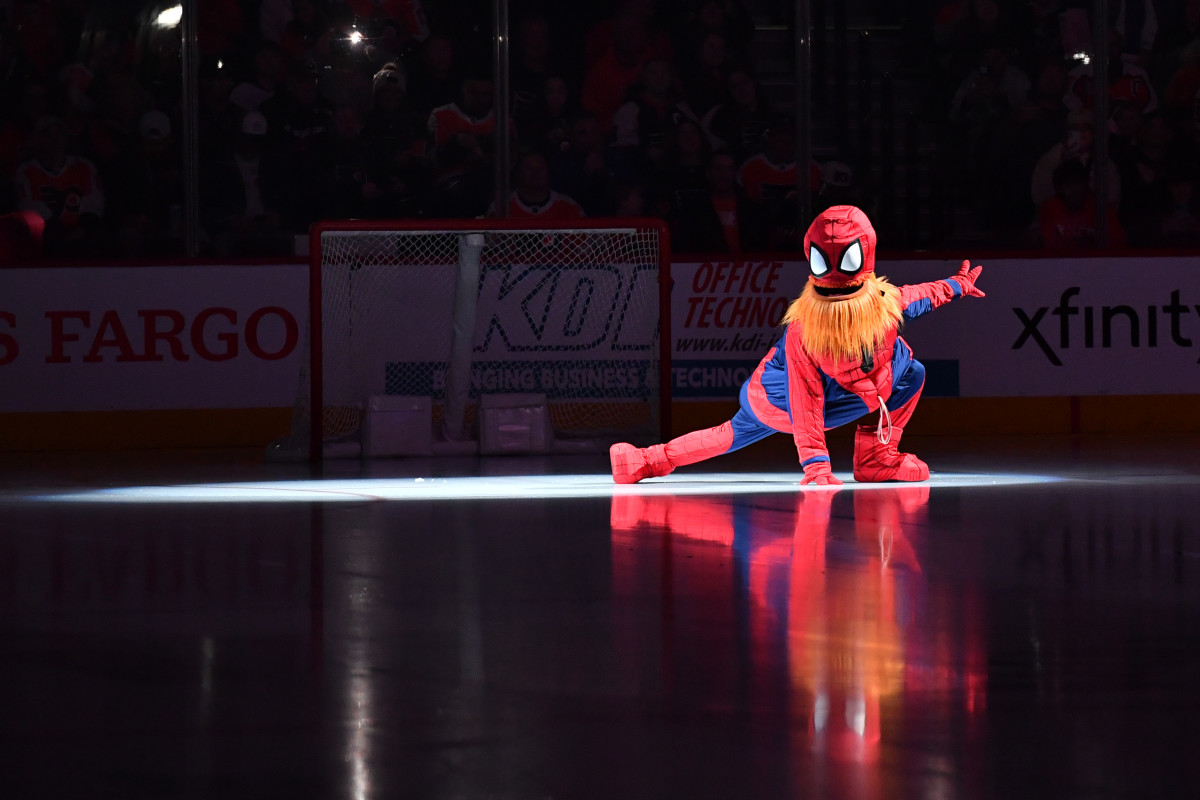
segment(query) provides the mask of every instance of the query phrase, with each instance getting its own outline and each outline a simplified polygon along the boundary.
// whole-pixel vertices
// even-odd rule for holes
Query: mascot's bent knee
[[[744,447],[778,431],[793,435],[807,484],[829,485],[842,483],[832,473],[824,432],[878,412],[878,422],[857,425],[854,441],[853,476],[859,482],[927,480],[929,467],[915,455],[899,452],[899,444],[924,387],[924,369],[898,331],[902,324],[955,299],[985,296],[975,285],[982,268],[965,261],[955,276],[930,283],[896,286],[874,273],[876,234],[864,212],[853,206],[835,206],[821,213],[810,226],[803,242],[810,274],[803,292],[791,303],[782,321],[786,329],[740,390],[740,411],[726,423],[643,449],[623,442],[610,447],[613,476],[617,483],[634,483],[646,478],[664,476],[676,468]]]

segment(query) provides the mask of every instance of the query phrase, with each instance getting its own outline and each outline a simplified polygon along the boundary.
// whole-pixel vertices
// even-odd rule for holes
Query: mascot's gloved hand
[[[843,485],[843,482],[836,478],[832,473],[829,461],[819,461],[810,464],[804,467],[805,477],[801,480],[801,485]]]
[[[977,288],[975,284],[979,277],[982,270],[982,266],[977,266],[972,268],[969,260],[964,260],[958,271],[952,278],[961,287],[964,297],[985,297],[985,293]]]

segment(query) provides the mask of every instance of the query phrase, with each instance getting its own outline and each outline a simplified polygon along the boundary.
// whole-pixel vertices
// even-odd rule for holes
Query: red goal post
[[[528,393],[545,395],[556,442],[658,441],[670,431],[669,333],[670,317],[669,238],[664,223],[651,219],[589,219],[560,222],[497,220],[326,221],[314,226],[310,234],[310,316],[307,379],[302,379],[292,426],[307,422],[307,452],[317,461],[335,440],[353,440],[361,428],[366,398],[391,395],[432,397],[434,427],[455,439],[470,422],[482,393]]]

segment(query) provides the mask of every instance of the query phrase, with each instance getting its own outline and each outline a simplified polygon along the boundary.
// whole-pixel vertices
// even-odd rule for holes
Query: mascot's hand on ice
[[[971,262],[968,260],[964,260],[959,270],[952,279],[959,284],[965,297],[986,297],[985,293],[976,287],[976,282],[982,271],[982,266],[971,267]]]
[[[833,475],[829,462],[817,462],[804,467],[805,477],[800,481],[801,485],[843,485],[842,481]]]

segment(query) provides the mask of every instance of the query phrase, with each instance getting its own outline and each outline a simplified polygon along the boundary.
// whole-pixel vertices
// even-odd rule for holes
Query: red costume
[[[859,424],[855,435],[854,476],[856,481],[919,481],[929,478],[928,466],[914,455],[898,452],[898,445],[924,386],[924,369],[898,331],[901,324],[961,296],[985,296],[974,285],[982,269],[965,260],[955,277],[939,281],[896,287],[874,274],[876,234],[864,212],[852,206],[834,206],[815,218],[803,241],[811,273],[805,289],[785,314],[785,332],[740,390],[741,410],[728,422],[643,449],[622,442],[609,448],[615,482],[630,483],[667,474],[676,468],[741,448],[778,431],[793,435],[805,476],[802,483],[840,484],[831,469],[823,432],[879,411],[879,425]]]

